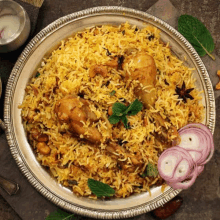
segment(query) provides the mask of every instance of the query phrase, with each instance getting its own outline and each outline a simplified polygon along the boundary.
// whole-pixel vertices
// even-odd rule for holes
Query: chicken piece
[[[138,86],[136,90],[135,91],[136,96],[139,97],[143,104],[144,104],[145,108],[149,108],[149,106],[154,106],[156,99],[156,92],[155,88],[156,80],[156,76],[157,72],[155,63],[153,57],[145,53],[141,52],[139,53],[138,53],[134,56],[129,56],[129,57],[125,62],[124,64],[132,62],[132,67],[134,67],[134,69],[130,68],[126,73],[126,79],[138,80],[142,86]]]
[[[68,123],[70,126],[70,131],[76,135],[79,136],[84,134],[84,138],[91,142],[96,144],[100,143],[102,136],[98,130],[97,128],[89,126],[90,127],[84,127],[83,125],[89,118],[90,122],[94,122],[98,120],[95,114],[90,110],[89,105],[89,101],[83,99],[76,96],[71,96],[71,95],[65,97],[57,102],[55,107],[55,111],[60,121],[63,122]]]
[[[155,87],[156,81],[156,77],[157,71],[154,59],[149,55],[145,53],[141,52],[134,55],[128,57],[127,63],[132,62],[132,67],[126,73],[126,79],[138,80],[142,86],[138,86],[136,90],[135,91],[136,96],[139,97],[143,104],[145,108],[149,108],[150,106],[154,106],[156,99],[157,99]],[[161,133],[155,135],[158,140],[163,143],[167,143],[168,145],[172,144],[170,142],[171,136],[176,135],[178,140],[178,135],[176,128],[172,126],[171,128],[167,130],[165,124],[166,120],[163,119],[159,113],[156,113],[152,115],[152,116],[155,121],[156,127],[162,126],[161,127]]]

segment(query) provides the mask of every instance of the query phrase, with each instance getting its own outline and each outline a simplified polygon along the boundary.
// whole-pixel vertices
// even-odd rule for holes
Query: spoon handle
[[[0,119],[0,129],[5,130],[6,130],[6,127],[3,121]]]
[[[17,193],[19,189],[19,185],[16,183],[10,180],[8,180],[0,176],[0,187],[4,189],[9,195],[13,195]]]

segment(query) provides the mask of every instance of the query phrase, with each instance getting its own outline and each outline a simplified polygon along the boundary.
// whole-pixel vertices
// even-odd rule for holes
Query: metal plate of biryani
[[[20,169],[34,187],[48,199],[63,208],[79,214],[96,218],[106,218],[110,219],[131,217],[153,210],[176,196],[180,191],[167,186],[158,174],[148,174],[150,167],[156,167],[159,155],[166,149],[178,142],[178,129],[191,122],[200,122],[208,126],[210,130],[214,133],[215,119],[215,105],[212,87],[206,68],[192,46],[177,31],[161,20],[149,14],[132,9],[117,7],[98,7],[71,14],[61,18],[51,24],[41,31],[26,47],[16,64],[11,74],[7,87],[4,114],[4,118],[7,128],[6,134],[11,151]],[[88,185],[88,179],[96,180],[106,184],[113,188],[115,193],[110,197],[97,198]]]

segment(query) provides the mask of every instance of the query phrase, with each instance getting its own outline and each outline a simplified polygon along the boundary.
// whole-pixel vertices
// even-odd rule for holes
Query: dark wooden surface
[[[214,39],[215,44],[215,48],[214,52],[220,57],[220,0],[170,0],[172,3],[181,14],[189,14],[194,16],[201,20],[206,26],[211,33]],[[202,212],[205,219],[216,220],[220,220],[220,206],[219,202],[220,194],[220,180],[219,178],[218,188],[213,188],[214,192],[210,193],[210,201],[207,205],[207,209],[205,209],[206,205],[205,203],[202,207],[206,210],[199,210],[195,211],[197,208],[196,204],[199,202],[204,203],[205,201],[202,195],[203,193],[203,187],[198,186],[193,188],[192,194],[196,195],[201,194],[200,196],[190,198],[189,193],[187,196],[185,202],[192,202],[192,207],[187,209],[186,211],[179,215],[168,219],[177,219],[179,220],[186,219],[187,213],[192,217],[187,219],[191,220],[198,219],[196,216],[196,212]],[[37,27],[37,31],[51,22],[55,19],[59,17],[59,10],[66,10],[67,14],[72,12],[68,10],[68,4],[62,4],[62,1],[56,0],[45,0],[44,4],[41,8],[42,12],[39,17],[39,23]],[[114,0],[110,0],[106,1],[102,0],[94,0],[89,2],[89,7],[101,5],[117,5],[129,7],[133,7],[140,10],[144,11],[148,8],[145,7],[147,1],[136,1]],[[13,210],[7,203],[0,195],[0,220],[22,220]],[[70,2],[75,4],[75,11],[81,10],[87,8],[87,1],[78,1],[68,0],[64,2]],[[48,13],[48,7],[54,13],[53,20],[44,20],[45,13]],[[217,100],[216,104],[218,109],[220,110],[220,101]],[[215,153],[220,157],[220,151],[218,148]],[[217,161],[216,164],[220,171],[220,162]],[[218,110],[217,113],[217,123],[219,118],[218,115]],[[213,173],[210,173],[210,180],[212,177]],[[199,197],[201,201],[196,201]],[[213,199],[213,195],[217,196]],[[202,184],[209,183],[206,182]],[[204,218],[199,218],[202,220]],[[192,214],[195,213],[195,216]]]

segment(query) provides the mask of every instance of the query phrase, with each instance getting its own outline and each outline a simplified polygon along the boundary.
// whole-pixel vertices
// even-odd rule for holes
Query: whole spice
[[[108,56],[112,55],[111,52],[110,53],[108,49],[103,47],[104,50],[106,50],[106,55]]]
[[[184,80],[182,86],[180,89],[177,85],[175,90],[176,92],[176,94],[174,94],[179,96],[179,98],[183,99],[184,103],[188,102],[187,101],[187,97],[188,98],[192,100],[195,99],[189,94],[193,89],[194,91],[194,88],[186,89],[185,84]]]
[[[124,60],[124,56],[122,55],[118,55],[118,62],[117,60],[118,64],[118,68],[116,69],[121,70],[122,70],[122,65]]]
[[[166,85],[170,85],[169,84],[165,78],[164,82]]]
[[[155,34],[152,34],[147,37],[149,41],[153,40],[155,38],[154,35]]]
[[[160,219],[165,219],[172,215],[173,214],[179,209],[183,202],[183,201],[182,197],[178,196],[176,196],[176,197],[164,205],[158,208],[153,211],[152,212],[153,216],[154,216]]]
[[[107,88],[109,86],[110,82],[109,80],[108,80],[105,85]]]

